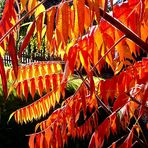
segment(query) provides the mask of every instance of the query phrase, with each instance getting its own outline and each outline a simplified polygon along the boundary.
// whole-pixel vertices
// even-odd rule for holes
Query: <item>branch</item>
[[[136,34],[124,25],[117,19],[113,17],[105,12],[104,12],[102,8],[99,8],[101,17],[102,17],[107,21],[113,25],[115,27],[124,33],[126,36],[128,38],[138,45],[140,47],[147,53],[148,53],[148,44],[144,42],[144,41],[140,39],[140,36],[139,38],[137,34]]]

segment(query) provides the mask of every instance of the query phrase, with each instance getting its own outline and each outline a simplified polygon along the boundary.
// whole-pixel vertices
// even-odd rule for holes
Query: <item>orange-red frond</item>
[[[61,64],[58,62],[46,62],[42,61],[44,62],[35,62],[32,64],[28,64],[21,66],[18,67],[18,77],[17,81],[20,82],[18,81],[22,81],[24,80],[34,78],[32,77],[45,76],[46,74],[48,75],[56,73],[58,73],[62,72],[62,64]],[[14,75],[14,70],[11,68],[6,71],[7,79],[9,80],[13,80],[13,81],[15,80]]]
[[[60,98],[60,88],[57,88],[57,89],[50,92],[44,96],[40,98],[40,99],[25,107],[19,109],[12,113],[14,115],[15,121],[18,123],[22,123],[20,124],[25,123],[31,121],[34,119],[36,120],[39,119],[47,114],[51,108],[51,107],[55,107],[56,102],[59,102]]]

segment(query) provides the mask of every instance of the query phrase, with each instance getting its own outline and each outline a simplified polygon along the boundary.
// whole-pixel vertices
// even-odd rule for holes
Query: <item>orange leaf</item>
[[[61,3],[58,8],[56,16],[56,24],[57,22],[56,27],[57,42],[59,46],[61,41],[65,43],[67,43],[68,37],[68,27],[67,29],[69,22],[69,13],[68,9],[69,11],[69,7],[67,3],[68,2],[63,2],[65,3]]]
[[[26,8],[26,6],[27,0],[20,0],[21,4],[21,12],[23,12]]]
[[[84,20],[85,16],[84,18],[85,13],[84,10],[85,6],[84,8],[85,4],[85,1],[83,0],[79,1],[81,0],[75,0],[73,1],[74,9],[74,21],[75,19],[74,28],[74,32],[76,39],[80,34],[80,36],[83,35],[84,31]]]
[[[50,7],[52,8],[48,9],[47,13],[46,11],[47,17],[47,28],[46,32],[48,44],[50,46],[51,45],[51,41],[53,36],[54,24],[54,18],[56,11],[56,7]],[[50,47],[49,48],[50,50]]]
[[[40,138],[40,148],[44,148],[44,142],[43,144],[44,140],[44,136],[42,132]]]
[[[84,11],[85,12],[84,19],[84,27],[86,31],[87,31],[91,24],[91,12],[89,8],[89,6],[88,8],[85,4]]]
[[[33,78],[31,78],[30,81],[30,91],[32,98],[34,98],[36,87],[35,83],[35,79]]]
[[[35,135],[34,134],[30,136],[29,141],[29,147],[31,148],[35,148],[34,141],[35,143],[34,139],[35,141]]]
[[[76,63],[77,53],[77,46],[74,46],[70,48],[68,53],[68,57],[69,67],[72,73],[74,71],[75,63]]]
[[[37,4],[37,0],[29,0],[28,3],[28,11],[31,11]]]
[[[45,133],[45,140],[48,148],[49,147],[50,147],[51,142],[52,132],[50,128],[48,128]]]
[[[21,98],[23,97],[21,97],[22,93],[22,89],[21,91],[22,85],[21,81],[19,84],[18,82],[18,85],[16,87],[17,96]]]
[[[45,76],[45,81],[46,91],[49,92],[51,87],[50,80],[50,76],[48,75]]]

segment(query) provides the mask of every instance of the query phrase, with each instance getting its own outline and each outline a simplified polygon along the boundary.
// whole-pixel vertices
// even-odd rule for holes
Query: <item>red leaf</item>
[[[21,45],[20,50],[18,55],[20,59],[24,50],[27,46],[29,43],[30,39],[33,34],[35,27],[35,21],[34,21],[31,26],[30,29],[24,39],[22,44]]]
[[[7,83],[6,78],[5,71],[3,63],[3,60],[0,54],[0,72],[2,83],[2,85],[5,97],[7,96]]]
[[[73,73],[76,61],[77,53],[77,46],[72,46],[69,50],[68,57],[67,61],[65,65],[65,68],[62,81],[62,84],[65,83],[65,82],[70,74]]]
[[[49,92],[51,87],[50,79],[50,75],[46,75],[45,78],[45,87],[47,92]]]
[[[41,45],[42,39],[42,33],[43,19],[43,13],[40,13],[36,21],[37,37],[38,45],[39,50]]]
[[[115,102],[113,106],[113,111],[114,111],[121,108],[122,107],[126,104],[128,100],[128,96],[124,93],[120,95],[119,95]]]
[[[17,79],[18,69],[18,63],[17,54],[17,50],[15,46],[15,40],[13,35],[11,33],[9,37],[8,47],[8,51],[12,60],[12,63],[14,71],[15,76]]]
[[[42,135],[38,134],[37,133],[36,137],[35,141],[36,139],[35,148],[40,148],[40,142],[41,136]]]
[[[38,79],[38,91],[40,96],[42,96],[43,88],[43,79],[41,75]]]
[[[50,128],[48,128],[45,133],[45,141],[47,145],[47,147],[50,147],[51,142],[52,132]]]
[[[57,139],[58,147],[60,147],[58,148],[63,147],[63,141],[61,131],[59,127],[58,126],[56,130]]]

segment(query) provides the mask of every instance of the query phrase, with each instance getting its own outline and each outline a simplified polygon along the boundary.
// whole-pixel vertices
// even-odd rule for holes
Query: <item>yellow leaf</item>
[[[4,49],[0,46],[0,55],[3,57],[5,53]]]
[[[99,28],[100,27],[97,27],[94,33],[94,39],[98,49],[99,51],[103,42],[102,34]]]
[[[45,11],[45,8],[43,4],[42,4],[38,7],[37,8],[35,11],[35,17],[36,17],[41,14],[41,13]],[[39,2],[38,1],[38,3],[39,3]]]
[[[21,4],[21,14],[25,9],[26,11],[26,6],[27,0],[20,0]]]

